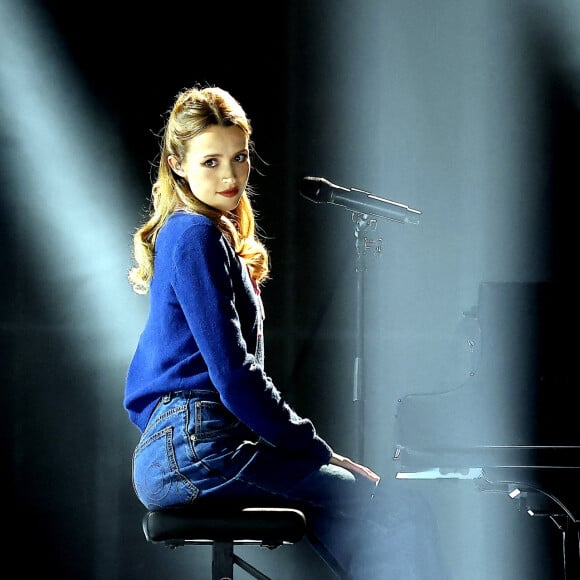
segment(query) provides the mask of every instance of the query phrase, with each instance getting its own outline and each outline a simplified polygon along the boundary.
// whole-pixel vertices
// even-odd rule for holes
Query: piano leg
[[[517,501],[518,509],[524,509],[530,517],[548,517],[555,525],[561,536],[562,546],[563,580],[580,580],[580,522],[566,506],[563,501],[535,486],[520,482],[500,480],[493,481],[486,477],[476,479],[479,489],[483,492],[507,493],[512,499]]]
[[[566,517],[565,523],[555,522],[562,534],[562,541],[564,565],[564,574],[565,580],[575,580],[580,578],[580,523],[569,518],[570,517]]]

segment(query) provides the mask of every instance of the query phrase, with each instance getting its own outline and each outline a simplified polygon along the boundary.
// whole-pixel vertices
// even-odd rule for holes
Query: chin
[[[228,200],[219,204],[219,205],[218,209],[225,212],[229,212],[235,210],[239,204],[240,200],[240,198],[235,198],[237,199]]]

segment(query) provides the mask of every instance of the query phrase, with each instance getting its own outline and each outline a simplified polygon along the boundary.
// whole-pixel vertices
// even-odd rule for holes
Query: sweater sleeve
[[[173,255],[173,284],[175,292],[194,338],[208,368],[209,375],[225,406],[244,423],[271,445],[318,458],[323,463],[327,463],[332,453],[330,446],[318,436],[312,421],[298,415],[284,399],[253,354],[248,352],[237,311],[231,275],[238,275],[231,260],[237,259],[233,253],[228,251],[227,243],[217,228],[209,224],[199,224],[189,228],[178,240]]]

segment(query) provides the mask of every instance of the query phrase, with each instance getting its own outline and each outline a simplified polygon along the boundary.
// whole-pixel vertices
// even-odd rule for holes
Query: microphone
[[[299,190],[302,196],[316,203],[327,203],[340,206],[360,214],[371,215],[402,223],[418,224],[420,219],[421,211],[410,208],[406,205],[377,196],[369,192],[354,188],[348,188],[334,184],[324,178],[307,176],[303,178]]]

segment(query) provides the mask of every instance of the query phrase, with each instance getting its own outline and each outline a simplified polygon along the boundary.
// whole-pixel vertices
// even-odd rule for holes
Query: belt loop
[[[161,397],[161,402],[165,404],[169,403],[171,401],[172,397],[172,393],[167,393]]]

